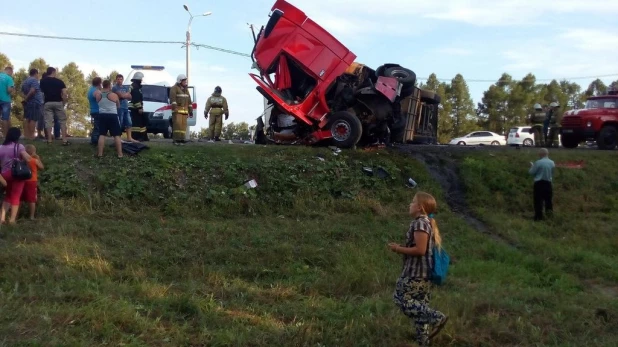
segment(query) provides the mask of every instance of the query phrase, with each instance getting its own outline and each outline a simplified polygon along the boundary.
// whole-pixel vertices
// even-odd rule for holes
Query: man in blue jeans
[[[14,92],[14,82],[12,76],[13,72],[13,68],[11,66],[7,66],[2,73],[0,71],[0,117],[2,121],[3,132],[5,137],[8,130],[11,126],[10,121],[10,115],[12,100],[11,96]]]
[[[91,134],[91,141],[90,141],[92,145],[98,145],[98,141],[100,133],[99,128],[99,118],[98,120],[99,112],[99,108],[98,103],[94,94],[96,90],[97,91],[101,89],[102,81],[101,77],[96,77],[92,80],[92,84],[87,93],[87,98],[89,102],[90,109],[90,113],[92,121],[93,128]]]
[[[131,118],[129,112],[128,101],[132,99],[129,89],[129,85],[123,85],[124,78],[122,74],[118,74],[116,77],[116,84],[112,87],[112,92],[118,95],[120,102],[120,106],[118,109],[118,115],[119,121],[121,128],[125,130],[127,134],[127,140],[130,142],[140,142],[133,139],[131,133],[132,123]]]

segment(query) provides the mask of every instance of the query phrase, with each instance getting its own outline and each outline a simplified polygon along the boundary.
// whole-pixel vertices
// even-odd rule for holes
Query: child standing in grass
[[[39,169],[44,169],[43,163],[41,162],[40,158],[36,153],[36,147],[33,145],[25,145],[26,152],[32,157],[28,163],[28,164],[32,172],[32,177],[28,180],[25,183],[22,195],[22,201],[23,201],[29,204],[30,220],[35,220],[35,212],[37,200],[38,177],[37,173]]]
[[[436,200],[430,194],[418,191],[409,207],[409,211],[414,219],[411,223],[410,227],[406,234],[406,242],[405,247],[393,242],[388,245],[392,251],[403,255],[403,269],[400,277],[397,282],[393,298],[395,303],[405,315],[412,319],[416,330],[416,341],[421,346],[427,346],[429,342],[444,326],[448,319],[446,315],[429,307],[431,284],[431,270],[433,266],[432,250],[435,243],[439,248],[441,244],[441,237],[436,222],[433,218],[437,208]],[[428,326],[432,326],[433,330],[429,333]]]

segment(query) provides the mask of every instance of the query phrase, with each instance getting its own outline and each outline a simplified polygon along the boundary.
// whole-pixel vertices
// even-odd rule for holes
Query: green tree
[[[100,77],[98,73],[94,70],[93,69],[87,77],[86,76],[85,82],[87,86],[91,85],[93,79],[97,77]]]
[[[595,79],[597,80],[592,81],[588,87],[585,92],[585,96],[593,96],[602,95],[607,93],[608,89],[604,82],[599,79]]]
[[[228,140],[233,139],[234,139],[236,135],[238,132],[238,125],[233,122],[231,122],[223,127],[222,132],[223,137]]]
[[[453,136],[459,136],[477,129],[476,120],[476,114],[473,101],[470,95],[468,86],[464,78],[461,74],[457,74],[452,80],[447,95],[447,101],[450,105],[451,109],[451,116],[453,123]]]
[[[250,137],[250,132],[248,123],[244,122],[242,122],[237,125],[236,133],[234,138],[237,139],[244,140],[248,140]]]
[[[430,74],[426,82],[419,87],[426,90],[434,91],[432,92],[437,92],[440,84],[435,73],[431,73],[433,74]]]
[[[13,96],[13,104],[11,109],[11,113],[12,117],[11,120],[12,126],[17,126],[23,129],[24,114],[24,110],[22,102],[26,96],[21,92],[21,86],[24,81],[28,78],[28,73],[25,68],[21,68],[17,71],[14,71],[13,78],[15,86],[15,93]]]
[[[437,134],[439,143],[448,143],[454,136],[453,118],[451,116],[452,110],[452,106],[450,102],[448,102],[449,96],[450,87],[446,82],[442,82],[437,84],[436,93],[441,97],[441,102],[438,106],[438,125]]]
[[[119,73],[118,71],[114,70],[111,73],[104,78],[102,79],[104,80],[108,80],[113,84],[116,78],[116,77]]]
[[[88,118],[89,110],[88,102],[86,96],[88,87],[85,81],[84,75],[74,62],[71,62],[61,69],[60,77],[67,86],[68,100],[66,108],[67,116],[67,127],[76,135],[86,135],[87,131],[90,127],[89,116]]]
[[[41,77],[44,72],[46,72],[46,70],[48,66],[47,62],[41,57],[36,59],[35,59],[29,64],[28,71],[34,68],[38,70],[39,74],[39,78]]]
[[[12,66],[10,59],[4,54],[0,52],[0,69],[3,70],[4,70],[4,68],[8,66]]]

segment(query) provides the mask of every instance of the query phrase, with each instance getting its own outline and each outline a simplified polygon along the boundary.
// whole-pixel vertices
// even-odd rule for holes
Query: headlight
[[[156,112],[154,113],[152,118],[157,118],[162,119],[163,117],[163,112]]]
[[[590,121],[589,120],[586,124],[587,127],[591,127],[592,126],[592,122]]]

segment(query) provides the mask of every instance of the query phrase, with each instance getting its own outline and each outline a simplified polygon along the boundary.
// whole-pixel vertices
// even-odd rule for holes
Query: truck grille
[[[568,116],[563,118],[562,123],[562,127],[568,127],[573,128],[582,127],[583,125],[582,119],[581,116]]]

